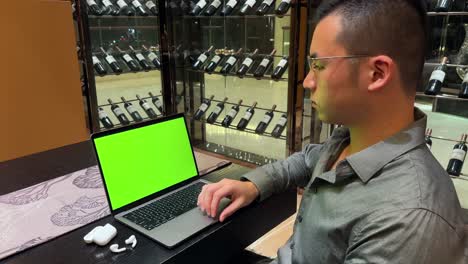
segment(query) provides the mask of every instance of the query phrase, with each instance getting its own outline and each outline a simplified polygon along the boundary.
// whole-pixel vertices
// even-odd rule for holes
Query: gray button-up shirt
[[[302,152],[294,154],[285,160],[264,166],[245,175],[244,178],[252,182],[258,187],[261,200],[289,188],[301,187],[305,188],[292,235],[286,245],[279,249],[277,259],[272,263],[414,263],[450,264],[463,262],[464,240],[464,231],[460,205],[452,181],[425,145],[424,135],[427,118],[420,110],[415,109],[415,123],[395,135],[360,152],[349,156],[338,164],[335,170],[329,170],[342,151],[349,143],[349,129],[338,128],[324,145],[308,145]]]

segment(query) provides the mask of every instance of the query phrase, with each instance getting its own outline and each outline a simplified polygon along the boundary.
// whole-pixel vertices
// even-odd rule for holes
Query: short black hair
[[[329,15],[340,15],[342,26],[342,32],[339,32],[337,39],[351,55],[386,55],[392,58],[398,66],[403,81],[409,95],[413,94],[420,83],[425,60],[425,51],[427,36],[427,8],[425,0],[324,0],[318,8],[315,19],[316,24]]]

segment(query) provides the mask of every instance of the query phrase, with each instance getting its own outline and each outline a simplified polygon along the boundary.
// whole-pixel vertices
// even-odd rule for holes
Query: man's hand
[[[246,206],[256,199],[259,194],[258,190],[254,184],[248,181],[245,182],[227,179],[220,180],[220,182],[203,186],[202,190],[198,198],[198,206],[210,216],[212,217],[216,217],[217,210],[221,199],[226,197],[231,199],[231,203],[221,212],[219,219],[222,222],[236,211],[241,208]]]

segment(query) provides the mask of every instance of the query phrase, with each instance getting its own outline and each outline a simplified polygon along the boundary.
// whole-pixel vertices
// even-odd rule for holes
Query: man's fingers
[[[220,216],[219,220],[222,222],[228,217],[238,210],[239,209],[240,209],[243,203],[243,200],[240,198],[236,198],[238,199],[233,200],[230,205],[225,208],[220,215]]]
[[[214,191],[215,192],[222,187],[222,186],[217,183],[215,184],[211,184],[205,187],[204,196],[202,202],[201,208],[208,214],[206,215],[211,215],[211,204]]]
[[[232,189],[232,188],[228,186],[223,186],[223,187],[219,189],[213,194],[211,203],[210,207],[211,217],[215,217],[216,215],[220,200],[224,197],[229,196]]]
[[[198,197],[197,204],[197,206],[201,206],[201,202],[203,201],[204,193],[204,189],[206,185],[205,184],[202,188],[202,189]]]

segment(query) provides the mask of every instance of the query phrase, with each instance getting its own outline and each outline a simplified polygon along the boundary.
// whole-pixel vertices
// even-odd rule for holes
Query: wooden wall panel
[[[83,141],[88,139],[83,102],[81,94],[75,37],[70,2],[57,0],[46,1],[29,0],[25,1],[6,1],[3,5],[3,10],[7,10],[0,17],[0,55],[0,93],[1,97],[0,108],[0,162],[59,147]]]

